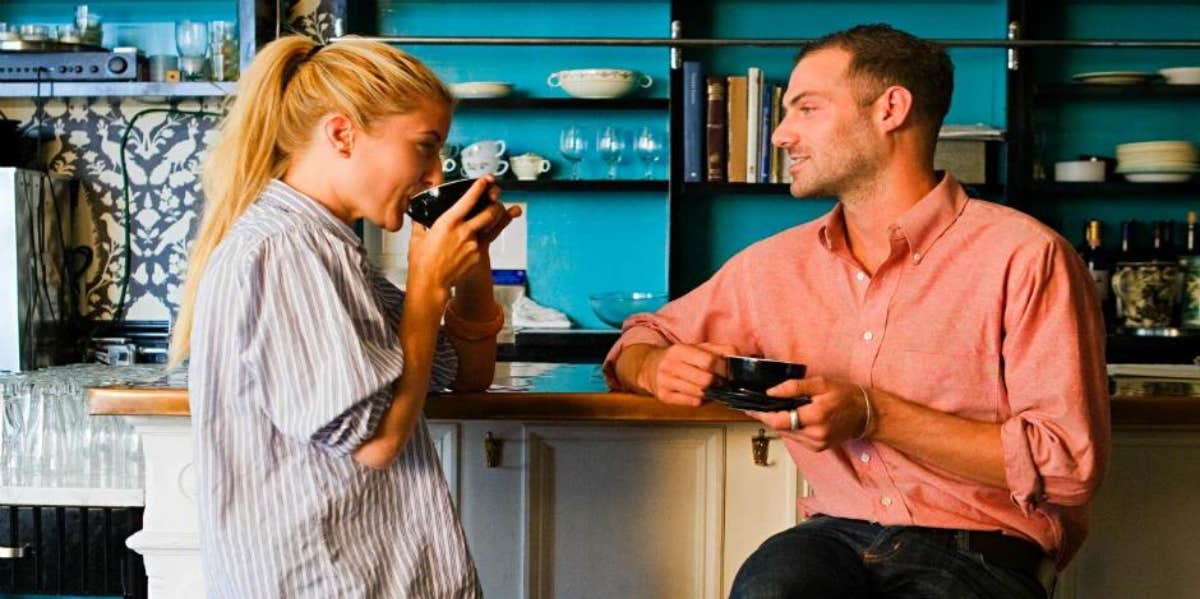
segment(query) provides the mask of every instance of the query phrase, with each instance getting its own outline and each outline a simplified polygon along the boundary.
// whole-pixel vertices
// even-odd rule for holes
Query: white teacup
[[[457,168],[457,162],[453,158],[447,157],[442,160],[442,169],[443,173],[447,173],[454,172]]]
[[[504,155],[507,146],[503,140],[482,140],[468,146],[461,151],[461,157],[465,163],[469,159],[475,160],[479,159],[498,158]]]
[[[458,164],[454,157],[459,154],[459,148],[453,144],[444,144],[438,153],[442,160],[442,168],[444,173],[450,173],[457,170]]]
[[[518,180],[530,181],[537,179],[539,175],[548,172],[551,167],[550,161],[534,153],[526,153],[514,157],[510,159],[512,169]]]
[[[465,177],[472,178],[476,178],[488,174],[492,174],[498,177],[506,173],[509,168],[509,163],[495,156],[484,158],[469,158],[463,155],[462,173]]]

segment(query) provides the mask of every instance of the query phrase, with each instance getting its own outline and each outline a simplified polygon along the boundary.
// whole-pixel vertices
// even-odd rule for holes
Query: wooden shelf
[[[1030,189],[1033,194],[1040,197],[1052,196],[1071,197],[1099,196],[1110,197],[1149,195],[1183,195],[1200,196],[1200,183],[1194,181],[1183,183],[1136,183],[1120,181],[1093,183],[1050,182],[1034,183]]]
[[[741,193],[763,195],[775,195],[790,196],[790,184],[758,183],[713,183],[704,182],[700,183],[683,183],[683,193],[708,194],[734,194]],[[993,196],[1004,193],[1004,186],[1000,184],[963,184],[975,195]]]
[[[457,101],[458,108],[485,109],[559,109],[582,110],[668,110],[670,101],[665,98],[629,98],[605,99],[548,98],[512,96],[510,97],[477,99],[464,98]]]
[[[509,179],[503,179],[497,182],[503,190],[520,191],[565,191],[580,192],[584,191],[607,192],[634,192],[643,191],[668,192],[668,182],[664,180],[553,180],[524,181]]]
[[[1072,84],[1068,83],[1035,84],[1034,91],[1035,96],[1046,98],[1117,98],[1150,99],[1168,99],[1194,97],[1200,98],[1200,85],[1170,85],[1160,84],[1136,85]]]
[[[177,83],[163,82],[61,82],[45,81],[40,83],[30,82],[0,82],[0,97],[182,97],[219,97],[232,94],[236,87],[236,82],[181,82]]]

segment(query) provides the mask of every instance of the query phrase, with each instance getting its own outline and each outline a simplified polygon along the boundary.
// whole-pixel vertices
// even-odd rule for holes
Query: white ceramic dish
[[[1055,163],[1055,180],[1061,182],[1103,182],[1105,178],[1105,163],[1101,161],[1077,160],[1079,161],[1064,161]]]
[[[1156,173],[1152,172],[1147,172],[1143,173],[1129,173],[1123,174],[1128,181],[1138,183],[1180,183],[1188,181],[1194,176],[1194,173],[1184,172],[1160,172]]]
[[[549,75],[546,84],[551,87],[560,87],[571,97],[590,99],[611,99],[625,96],[637,87],[648,88],[653,84],[653,79],[647,75],[640,75],[633,71],[624,69],[594,68],[596,69],[578,69],[558,71]]]
[[[1200,66],[1192,67],[1174,67],[1161,69],[1158,71],[1165,79],[1167,84],[1172,85],[1200,85]]]
[[[505,82],[482,82],[467,82],[455,83],[450,85],[451,91],[456,98],[467,99],[498,98],[508,96],[512,91],[512,84]]]
[[[1136,85],[1148,83],[1159,75],[1153,73],[1129,71],[1104,71],[1102,72],[1092,72],[1075,74],[1071,77],[1079,83],[1117,85]]]

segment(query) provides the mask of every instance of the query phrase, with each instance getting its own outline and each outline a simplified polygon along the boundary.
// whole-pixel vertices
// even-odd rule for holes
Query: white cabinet
[[[460,513],[487,597],[578,598],[597,597],[724,598],[740,564],[765,538],[795,523],[797,475],[778,438],[770,442],[768,466],[754,465],[750,446],[759,425],[669,425],[543,424],[491,421],[433,422],[432,431],[455,427],[462,432],[459,464],[445,468],[456,473]],[[503,443],[501,462],[493,468],[485,463],[484,439],[488,433]]]
[[[1200,492],[1200,433],[1161,430],[1150,432],[1116,431],[1109,473],[1092,507],[1088,539],[1067,570],[1060,575],[1056,599],[1084,598],[1093,599],[1136,597],[1200,597],[1200,558],[1196,550],[1200,545],[1200,511],[1195,509]]]

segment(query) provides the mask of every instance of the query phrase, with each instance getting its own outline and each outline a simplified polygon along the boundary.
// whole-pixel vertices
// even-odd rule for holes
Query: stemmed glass
[[[650,127],[645,126],[640,129],[634,143],[634,147],[640,158],[645,165],[645,171],[644,178],[648,180],[653,178],[654,174],[654,165],[658,163],[662,158],[663,142],[658,138]]]
[[[616,180],[617,166],[625,149],[625,141],[623,133],[620,129],[612,126],[606,126],[599,134],[597,138],[597,150],[600,155],[601,159],[609,164],[607,179]]]
[[[572,180],[580,180],[580,165],[587,148],[587,138],[586,131],[581,127],[574,124],[561,130],[559,148],[560,152],[566,160],[572,163]]]

